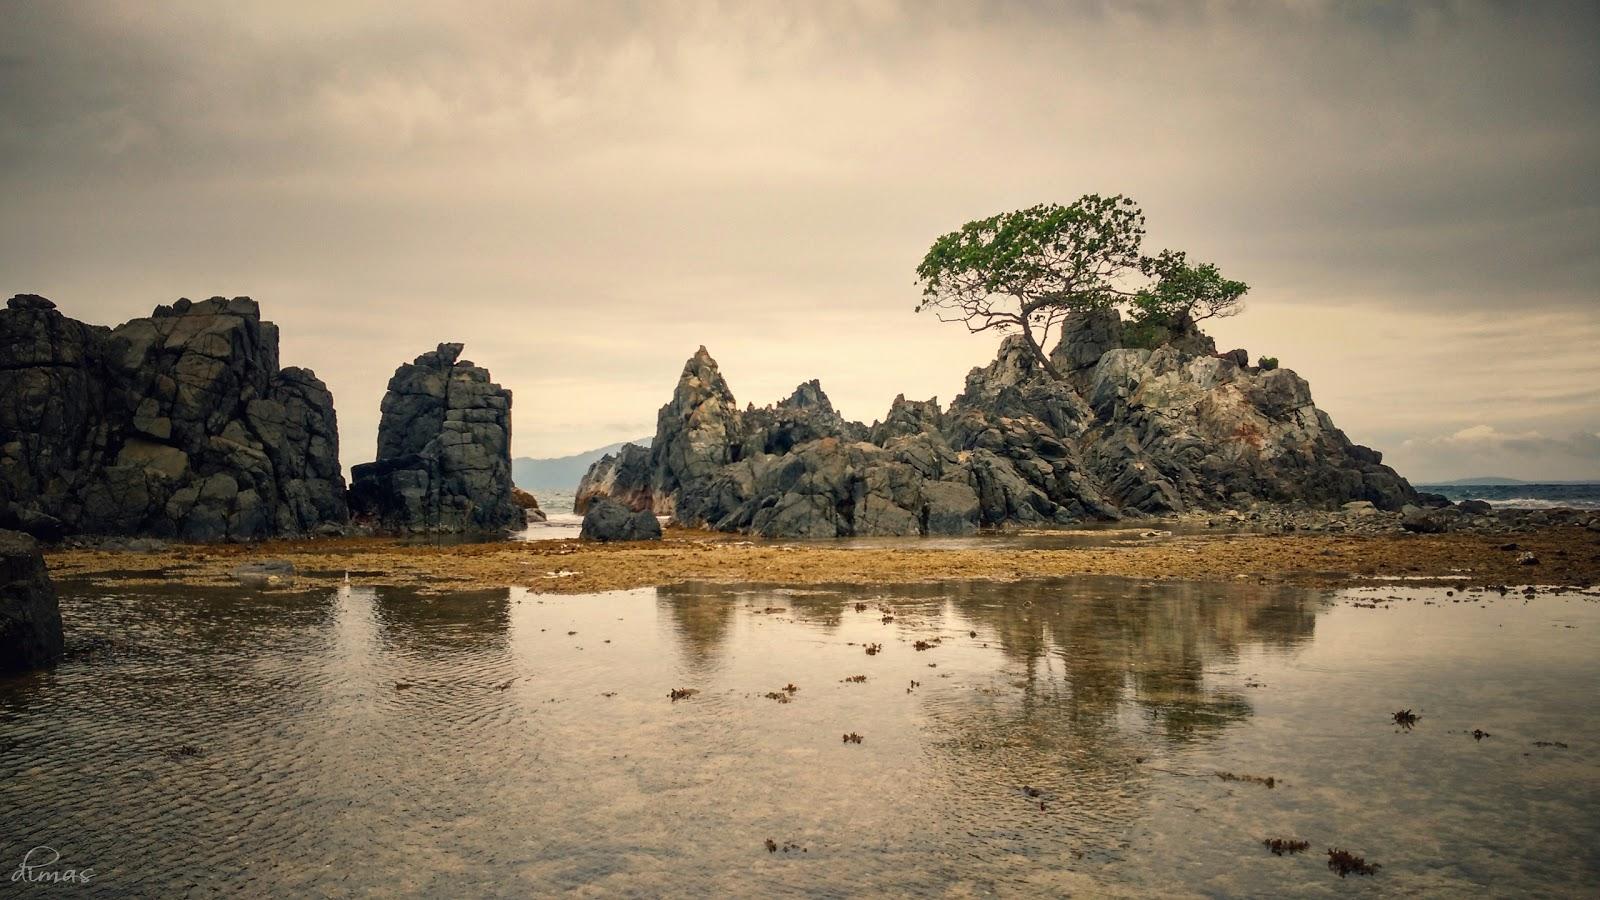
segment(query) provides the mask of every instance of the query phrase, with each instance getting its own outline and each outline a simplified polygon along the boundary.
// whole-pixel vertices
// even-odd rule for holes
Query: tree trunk
[[[1043,369],[1052,379],[1059,382],[1065,379],[1053,364],[1033,335],[1031,329],[1024,324],[1020,330],[1033,354],[1037,358]]]

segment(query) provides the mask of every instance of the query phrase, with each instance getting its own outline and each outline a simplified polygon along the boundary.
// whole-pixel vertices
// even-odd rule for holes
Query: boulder
[[[512,392],[492,382],[489,371],[459,358],[463,344],[444,343],[396,369],[381,405],[377,460],[353,467],[349,500],[352,517],[379,530],[401,533],[445,533],[504,532],[524,527],[528,519],[513,498],[510,449]]]
[[[589,505],[582,521],[579,539],[601,542],[661,540],[662,532],[659,522],[650,510],[633,510],[622,504],[600,496]]]
[[[271,559],[246,562],[233,567],[229,572],[230,577],[242,584],[253,586],[278,586],[290,584],[298,574],[296,568],[290,561],[279,559]]]
[[[1342,508],[1346,514],[1356,516],[1367,516],[1374,515],[1378,512],[1375,506],[1371,501],[1365,500],[1353,501],[1343,504]]]
[[[1438,511],[1407,504],[1401,510],[1401,526],[1408,531],[1418,533],[1441,533],[1448,530],[1448,522],[1439,515]]]
[[[524,511],[525,522],[529,524],[547,522],[547,516],[540,507],[536,497],[530,492],[514,486],[512,492],[512,502]]]
[[[60,659],[63,651],[62,623],[57,598],[43,559],[33,537],[14,531],[0,531],[0,673],[19,672],[48,666]]]
[[[86,325],[61,315],[47,299],[19,294],[0,313],[0,435],[0,520],[52,539],[70,534],[145,535],[203,540],[240,540],[311,533],[322,525],[347,521],[333,400],[325,385],[309,370],[279,367],[278,332],[250,298],[182,300],[112,329]]]
[[[1477,516],[1491,515],[1494,511],[1493,506],[1488,502],[1478,499],[1468,499],[1455,504],[1455,508],[1466,514]]]

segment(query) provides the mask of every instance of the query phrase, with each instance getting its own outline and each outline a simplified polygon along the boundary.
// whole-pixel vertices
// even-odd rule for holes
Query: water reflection
[[[371,590],[371,608],[380,639],[391,643],[396,650],[422,654],[454,653],[505,647],[511,622],[511,593],[509,589],[471,591],[448,594],[424,593],[405,588],[380,587]]]
[[[1579,596],[1447,603],[1440,590],[1408,589],[1382,610],[1299,589],[1073,579],[798,591],[695,585],[582,597],[539,597],[517,590],[441,596],[347,587],[331,594],[63,588],[63,609],[78,650],[55,672],[0,682],[0,868],[41,842],[101,873],[90,893],[348,893],[517,896],[563,890],[629,894],[938,892],[1315,894],[1341,887],[1315,859],[1279,859],[1259,850],[1262,829],[1352,844],[1384,863],[1382,887],[1452,893],[1491,883],[1570,893],[1600,873],[1594,684],[1600,680],[1600,605]],[[1392,701],[1422,710],[1422,728],[1400,735],[1383,722]],[[1215,779],[1222,768],[1284,779],[1275,790]],[[768,854],[766,838],[806,849]],[[670,688],[699,691],[674,704]],[[1461,737],[1479,725],[1495,738]]]

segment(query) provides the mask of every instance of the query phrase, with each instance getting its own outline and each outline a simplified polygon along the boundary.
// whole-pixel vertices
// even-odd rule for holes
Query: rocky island
[[[1066,378],[1051,378],[1017,334],[1003,340],[995,362],[968,373],[965,391],[942,411],[936,399],[919,402],[897,397],[883,419],[868,426],[839,417],[817,381],[807,382],[779,404],[741,409],[705,347],[688,360],[670,402],[661,408],[651,449],[630,445],[594,464],[577,491],[578,512],[600,495],[672,518],[675,524],[778,538],[968,534],[981,528],[1075,524],[1249,506],[1257,502],[1326,509],[1361,500],[1388,511],[1418,501],[1418,493],[1373,450],[1351,442],[1313,402],[1308,383],[1290,369],[1250,364],[1243,349],[1221,354],[1198,329],[1174,336],[1153,349],[1124,347],[1121,315],[1111,308],[1070,316],[1050,359]]]

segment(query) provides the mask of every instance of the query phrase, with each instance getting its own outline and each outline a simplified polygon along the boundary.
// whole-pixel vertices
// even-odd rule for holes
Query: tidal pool
[[[0,895],[58,895],[67,886],[13,878],[33,848],[60,856],[26,874],[92,868],[92,880],[71,890],[106,895],[701,895],[1004,894],[1248,895],[1439,894],[1594,895],[1600,872],[1600,596],[1578,592],[1505,595],[1388,584],[1333,593],[1241,584],[1148,583],[1089,579],[803,590],[689,586],[557,598],[510,590],[439,596],[353,586],[331,593],[117,589],[61,584],[71,655],[56,671],[0,681]],[[1381,866],[1370,878],[1329,871],[1327,848],[1345,848]],[[1308,840],[1309,851],[1276,857],[1261,842],[1274,837]],[[1408,731],[1392,721],[1401,708],[1421,716]]]

